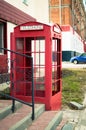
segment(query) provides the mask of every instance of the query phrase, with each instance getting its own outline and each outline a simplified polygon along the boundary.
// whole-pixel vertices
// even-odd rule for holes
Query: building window
[[[28,5],[28,0],[23,0],[23,3],[26,5]]]
[[[6,38],[7,40],[6,31],[6,23],[2,22],[0,22],[0,48],[6,48],[7,46],[7,41]],[[0,53],[5,53],[3,54],[7,53],[5,51],[0,49]]]

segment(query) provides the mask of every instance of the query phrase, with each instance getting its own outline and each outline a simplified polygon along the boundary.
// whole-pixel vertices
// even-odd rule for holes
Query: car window
[[[80,55],[83,57],[86,57],[86,53],[84,53]]]

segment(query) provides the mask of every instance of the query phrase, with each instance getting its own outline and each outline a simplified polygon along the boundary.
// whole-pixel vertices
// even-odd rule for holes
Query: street
[[[86,69],[86,64],[76,64],[68,62],[62,62],[62,68],[81,68]]]

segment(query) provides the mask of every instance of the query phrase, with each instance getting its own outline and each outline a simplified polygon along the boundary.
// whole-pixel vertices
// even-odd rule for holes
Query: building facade
[[[35,18],[36,19],[38,20],[36,21],[43,22],[49,22],[49,5],[48,0],[42,0],[44,1],[38,0],[4,0],[9,3],[15,7],[21,10],[27,14]]]
[[[46,0],[45,0],[42,2],[38,0],[35,1],[35,0],[30,1],[26,0],[0,0],[0,44],[1,42],[0,47],[5,47],[10,48],[10,33],[13,32],[14,27],[20,24],[30,21],[48,22],[49,22],[48,6],[48,1],[47,1],[45,6],[43,6]],[[36,8],[39,6],[41,6],[41,8]]]
[[[13,32],[15,26],[16,26],[25,22],[32,21],[36,21],[36,19],[31,16],[23,11],[19,9],[7,2],[3,0],[0,0],[0,48],[6,48],[10,49],[10,36],[11,32]],[[0,49],[0,61],[1,61],[3,62],[0,62],[0,66],[2,69],[2,70],[0,69],[1,74],[2,73],[6,73],[8,71],[6,70],[5,70],[7,63],[1,60],[3,59],[7,59],[7,51],[6,51],[2,49]]]
[[[49,13],[50,11],[49,15],[50,13],[49,21],[52,22],[57,23],[61,25],[71,25],[76,32],[83,38],[81,39],[86,39],[86,14],[84,5],[82,0],[50,0],[49,5]]]
[[[0,47],[9,48],[10,50],[10,33],[13,32],[14,27],[25,22],[31,21],[35,21],[36,19],[32,17],[28,14],[24,13],[24,10],[23,12],[21,8],[21,10],[13,6],[7,2],[3,1],[5,0],[0,0],[0,44],[1,42]],[[0,50],[1,53],[3,51],[1,50]]]
[[[65,25],[66,25],[65,28],[67,28],[66,26],[71,26],[74,32],[75,32],[82,38],[79,38],[85,41],[86,40],[86,16],[85,9],[83,3],[83,1],[79,0],[42,0],[44,1],[36,0],[14,0],[0,0],[0,47],[4,47],[10,49],[10,33],[13,32],[14,27],[20,24],[30,21],[36,21],[46,23],[57,23],[62,26]],[[66,51],[69,53],[73,51],[71,47],[70,49],[67,48],[69,47],[64,45],[71,44],[70,46],[74,45],[74,43],[68,43],[67,42],[68,40],[66,42],[67,44],[62,40],[64,42],[61,44],[66,47],[66,50],[63,46],[62,51]],[[80,53],[82,52],[82,48],[81,51],[78,52],[77,50],[74,51],[74,55],[78,53]],[[66,29],[62,29],[63,33],[61,34],[65,35],[63,34],[68,32],[64,30]],[[3,50],[0,50],[0,53],[6,53],[1,51]],[[77,46],[79,46],[78,43],[77,41]],[[70,55],[73,56],[73,53]],[[63,35],[63,39],[64,39],[64,37]],[[83,41],[82,44],[83,46]],[[79,48],[78,50],[80,50]],[[85,45],[86,47],[86,44]]]
[[[16,27],[18,25],[31,21],[36,21],[46,23],[50,22],[49,21],[49,13],[48,6],[49,8],[48,0],[43,0],[42,2],[39,0],[30,0],[32,1],[26,0],[0,0],[0,48],[5,48],[10,49],[10,45],[11,41],[10,36],[11,32],[13,32],[15,26]],[[2,58],[7,58],[7,51],[3,50],[4,49],[0,49],[0,60],[4,59]],[[42,8],[39,8],[40,7]]]
[[[84,41],[86,41],[86,13],[84,5],[82,0],[49,0],[49,21],[51,22],[58,23],[62,28],[62,44],[63,48],[62,46],[63,61],[66,60],[68,60],[69,61],[71,57],[76,55],[85,51],[86,49],[83,48],[86,48],[85,46],[86,46]],[[72,34],[70,30],[70,29],[68,30],[71,26],[72,30]],[[71,37],[69,40],[70,35]]]
[[[69,61],[71,57],[78,55],[81,53],[83,53],[85,51],[84,48],[84,44],[82,39],[79,34],[75,31],[74,30],[70,25],[63,25],[61,26],[62,30],[62,60],[65,61]]]

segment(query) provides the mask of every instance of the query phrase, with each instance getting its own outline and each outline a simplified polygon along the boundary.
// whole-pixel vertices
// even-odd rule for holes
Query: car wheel
[[[76,60],[73,61],[74,64],[78,64],[78,61]]]

